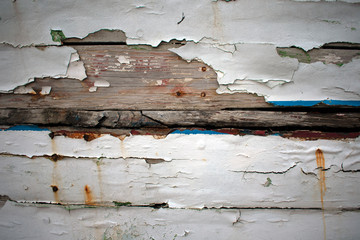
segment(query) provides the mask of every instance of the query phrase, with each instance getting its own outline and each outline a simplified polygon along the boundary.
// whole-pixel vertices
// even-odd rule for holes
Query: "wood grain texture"
[[[39,95],[22,95],[0,94],[1,108],[73,108],[87,110],[108,110],[112,109],[125,110],[220,110],[226,108],[253,108],[270,107],[273,106],[265,102],[263,97],[259,97],[253,94],[226,94],[220,95],[215,92],[218,86],[215,72],[209,67],[199,62],[187,63],[175,54],[168,51],[155,49],[151,51],[137,47],[119,45],[111,46],[101,46],[75,46],[85,66],[88,78],[82,82],[74,79],[52,79],[48,78],[40,79],[27,85],[39,93],[42,86],[51,86],[51,93],[45,96]],[[89,88],[93,86],[97,80],[104,80],[110,83],[110,88],[98,88],[96,92],[89,92]],[[128,61],[128,65],[120,62]]]
[[[272,111],[113,111],[109,110],[103,111],[94,111],[59,109],[0,109],[0,125],[32,124],[44,126],[67,126],[91,128],[111,128],[115,129],[124,128],[165,128],[188,127],[237,128],[287,128],[296,127],[300,129],[310,128],[345,129],[360,129],[360,113],[347,112],[343,113],[294,112]]]
[[[86,68],[87,78],[83,81],[72,79],[54,79],[48,78],[38,79],[27,85],[33,88],[37,94],[29,95],[0,94],[0,108],[48,108],[94,110],[214,110],[237,109],[274,108],[271,104],[265,102],[263,97],[248,93],[225,94],[216,94],[217,85],[216,74],[212,68],[200,62],[194,61],[188,63],[173,53],[167,50],[168,46],[175,47],[183,43],[173,42],[168,44],[164,44],[157,48],[147,46],[107,45],[77,45],[73,46],[78,52]],[[316,54],[309,53],[312,61],[328,59],[336,60],[335,64],[349,61],[358,54],[359,50],[327,49],[318,49]],[[308,55],[296,55],[303,50],[293,48],[278,49],[278,51],[289,51],[283,54],[306,59]],[[111,87],[98,87],[96,92],[88,92],[98,80],[107,81]],[[51,86],[51,94],[43,96],[40,93],[42,86]],[[317,107],[325,108],[329,106],[324,105]]]

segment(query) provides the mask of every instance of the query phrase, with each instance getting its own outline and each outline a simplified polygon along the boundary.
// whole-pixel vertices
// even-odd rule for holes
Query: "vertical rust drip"
[[[100,204],[104,203],[103,202],[103,195],[102,180],[101,164],[101,162],[99,161],[96,163],[97,165],[98,181],[100,193]]]
[[[326,239],[326,225],[324,213],[324,197],[326,189],[325,174],[325,162],[324,155],[321,149],[317,149],[315,153],[319,176],[319,180],[320,192],[321,200],[322,212],[324,231],[324,239]]]
[[[84,188],[85,196],[85,204],[88,205],[94,205],[93,199],[92,192],[89,186],[87,185],[86,184]]]
[[[57,203],[60,203],[58,187],[57,174],[58,176],[57,171],[57,162],[55,161],[52,163],[54,164],[53,167],[52,182],[51,186],[53,193],[54,197],[54,201]]]

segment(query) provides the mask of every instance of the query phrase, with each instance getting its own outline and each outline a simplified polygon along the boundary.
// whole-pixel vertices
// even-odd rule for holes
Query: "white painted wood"
[[[42,240],[55,239],[59,240],[80,239],[88,240],[97,239],[192,239],[196,240],[203,239],[267,239],[274,240],[291,238],[296,239],[357,239],[360,234],[358,226],[360,215],[359,211],[347,212],[327,212],[323,214],[321,210],[266,210],[262,209],[252,210],[239,210],[235,209],[229,210],[216,210],[164,209],[135,208],[123,207],[117,209],[113,208],[87,208],[68,211],[62,207],[41,205],[37,207],[7,202],[0,212],[0,239],[33,239]]]

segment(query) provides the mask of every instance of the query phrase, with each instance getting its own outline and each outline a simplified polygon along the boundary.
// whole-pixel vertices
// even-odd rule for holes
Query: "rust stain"
[[[360,132],[329,132],[315,131],[303,130],[299,130],[297,131],[289,132],[285,132],[281,134],[282,137],[289,138],[296,138],[304,140],[308,140],[327,139],[341,139],[356,138],[360,136]]]
[[[166,135],[153,135],[151,136],[155,139],[164,139],[168,136]]]
[[[324,230],[324,239],[326,239],[326,225],[324,213],[324,197],[326,189],[325,174],[325,160],[324,155],[321,149],[317,149],[315,153],[316,157],[316,161],[319,173],[319,178],[320,194],[321,198],[322,214]]]
[[[64,156],[56,154],[54,154],[50,156],[44,156],[47,158],[55,162],[59,160],[61,160],[65,157]]]
[[[324,204],[323,200],[325,193],[326,189],[325,174],[325,170],[324,172],[325,166],[325,161],[323,152],[319,149],[317,149],[315,153],[316,157],[316,160],[319,173],[319,180],[321,197],[322,209]]]
[[[102,136],[102,133],[86,132],[76,132],[62,131],[58,131],[54,133],[51,134],[53,135],[49,136],[53,138],[56,136],[64,136],[69,138],[78,139],[83,139],[87,141],[91,141],[98,138]]]
[[[56,143],[54,137],[50,139],[52,140],[51,141],[52,153],[55,154],[57,153],[57,148]]]
[[[102,176],[101,165],[102,163],[100,159],[99,162],[98,160],[96,164],[97,166],[98,180],[100,195],[100,203],[104,202],[103,201],[103,195],[102,180]]]
[[[117,137],[122,141],[124,141],[127,136],[128,135],[121,135]]]
[[[206,97],[206,93],[205,92],[201,92],[201,97]]]
[[[85,196],[85,204],[88,205],[95,205],[93,199],[92,192],[89,186],[87,185],[86,184],[84,188]]]
[[[54,197],[54,201],[57,203],[60,203],[58,183],[57,178],[58,178],[57,175],[58,175],[57,172],[57,163],[58,162],[54,161],[52,178],[52,184],[50,186],[52,189]]]
[[[123,158],[126,158],[127,155],[125,146],[124,145],[124,140],[120,138],[121,142],[120,140],[120,145],[121,153]]]

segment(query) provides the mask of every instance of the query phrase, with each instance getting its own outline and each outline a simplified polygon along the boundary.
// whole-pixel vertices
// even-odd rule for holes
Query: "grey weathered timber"
[[[91,128],[160,128],[183,127],[206,127],[221,128],[225,127],[244,128],[283,128],[287,127],[310,128],[332,128],[355,129],[360,127],[360,113],[329,113],[307,112],[260,111],[108,111],[93,111],[77,110],[55,109],[0,109],[0,125],[32,124],[46,126],[67,126]]]

